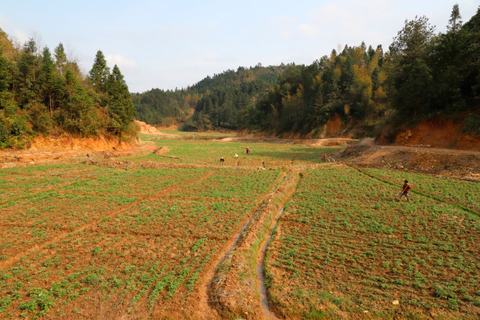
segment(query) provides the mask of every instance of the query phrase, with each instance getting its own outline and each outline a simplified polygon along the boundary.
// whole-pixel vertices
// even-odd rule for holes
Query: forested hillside
[[[377,119],[384,116],[386,112],[386,96],[384,88],[385,74],[383,49],[380,45],[375,49],[362,45],[358,47],[345,47],[340,54],[333,50],[330,56],[325,56],[308,66],[290,66],[280,77],[275,88],[266,95],[257,103],[256,107],[249,120],[249,128],[277,133],[281,133],[289,131],[306,134],[319,129],[330,119],[334,116],[341,116],[344,123],[353,122],[362,122],[367,125],[368,121]]]
[[[178,121],[185,122],[185,130],[198,130],[224,128],[235,129],[245,129],[278,135],[286,132],[299,134],[304,136],[349,135],[357,136],[382,134],[386,140],[393,139],[400,126],[410,125],[433,118],[459,119],[464,124],[463,131],[472,134],[480,134],[480,10],[466,23],[462,24],[459,6],[454,5],[445,33],[436,33],[426,17],[417,17],[411,21],[406,21],[403,29],[398,32],[388,50],[376,45],[345,46],[340,53],[335,50],[309,65],[297,65],[293,64],[271,67],[239,68],[236,72],[229,70],[212,78],[208,77],[188,89],[165,92],[157,89],[134,96],[135,105],[140,119],[152,124],[164,124]],[[326,131],[326,124],[335,122],[334,130]],[[193,115],[189,116],[189,111],[194,110]]]
[[[184,123],[184,130],[199,130],[225,128],[232,129],[239,129],[246,126],[245,120],[249,109],[253,109],[259,97],[273,88],[280,73],[288,67],[283,65],[276,67],[264,67],[260,65],[248,68],[239,67],[237,71],[229,70],[217,75],[209,76],[192,86],[182,90],[166,91],[155,89],[139,94],[133,94],[133,100],[139,119],[153,125],[168,125],[179,122]]]
[[[119,69],[116,64],[112,70],[108,68],[103,53],[98,51],[92,68],[87,76],[82,74],[76,62],[68,58],[62,42],[52,52],[48,47],[38,48],[36,43],[32,38],[22,46],[15,46],[4,31],[0,30],[0,149],[16,147],[25,148],[36,135],[60,134],[64,133],[80,137],[114,137],[124,139],[135,132],[133,122],[135,111],[127,85]]]
[[[406,121],[414,122],[419,120],[437,117],[459,121],[464,123],[464,132],[480,135],[480,6],[475,15],[463,26],[458,5],[454,5],[445,34],[435,34],[434,29],[429,23],[427,17],[421,17],[411,21],[407,21],[404,28],[398,33],[390,47],[386,84],[388,85],[388,95],[391,109],[396,111],[397,118],[391,121],[396,124]]]

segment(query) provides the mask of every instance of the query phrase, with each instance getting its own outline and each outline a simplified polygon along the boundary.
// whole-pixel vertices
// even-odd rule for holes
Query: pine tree
[[[110,73],[106,60],[102,51],[99,50],[96,55],[93,66],[89,74],[89,78],[91,81],[93,86],[97,92],[102,93],[106,93],[106,84],[109,79]]]
[[[128,87],[117,65],[115,65],[109,77],[105,87],[108,95],[108,110],[112,119],[109,129],[119,135],[122,131],[126,131],[133,120],[135,116],[135,109],[133,105],[132,98],[128,89]]]
[[[54,73],[56,68],[55,63],[48,47],[45,47],[42,53],[42,72],[40,76],[41,88],[42,86],[43,100],[44,104],[48,106],[48,109],[51,116],[53,115],[54,103]]]
[[[432,71],[427,62],[432,39],[434,34],[434,28],[431,27],[426,17],[417,17],[412,21],[406,21],[403,29],[398,33],[390,47],[390,61],[392,67],[389,74],[389,93],[393,108],[399,110],[405,115],[410,115],[424,114],[429,107],[429,99],[432,88]]]
[[[87,91],[78,81],[74,72],[68,69],[65,74],[64,97],[63,95],[62,104],[63,107],[60,111],[60,123],[65,130],[69,132],[79,134],[83,136],[94,136],[98,134],[100,126],[98,110],[94,106],[94,101],[91,95],[89,95]]]
[[[462,18],[460,14],[459,5],[457,4],[455,4],[452,10],[449,22],[449,25],[447,26],[447,30],[455,32],[457,32],[461,29],[462,23],[461,18]]]
[[[38,100],[38,94],[40,90],[38,79],[40,71],[40,59],[37,53],[37,47],[35,42],[32,38],[25,43],[17,64],[19,73],[17,78],[18,96],[17,101],[19,101],[19,106],[23,108],[27,104]]]
[[[58,43],[60,44],[55,48],[54,52],[57,69],[61,75],[64,75],[66,71],[67,59],[67,58],[64,47],[62,43]]]
[[[1,48],[0,49],[0,110],[5,108],[8,102],[11,98],[10,90],[12,83],[12,76],[10,71],[11,65],[8,61],[3,55]]]

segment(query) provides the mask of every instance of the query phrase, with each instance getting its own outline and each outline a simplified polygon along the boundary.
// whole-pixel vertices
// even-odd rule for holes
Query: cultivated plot
[[[159,155],[152,154],[142,157],[135,157],[132,161],[139,162],[151,161],[160,162],[168,164],[180,164],[221,165],[227,168],[239,167],[254,168],[263,167],[262,161],[264,162],[266,169],[284,167],[309,165],[323,163],[323,155],[327,155],[328,161],[333,161],[332,153],[344,148],[343,146],[335,147],[319,147],[278,143],[256,142],[234,142],[187,140],[160,140],[152,139],[156,145],[166,151]],[[246,151],[246,146],[250,151],[247,155]],[[223,156],[225,162],[219,162]],[[233,157],[236,153],[239,157],[237,158]]]
[[[480,235],[480,225],[478,216],[451,205],[418,195],[413,202],[395,202],[392,196],[392,186],[371,178],[349,167],[307,170],[278,225],[276,238],[268,248],[266,270],[269,294],[275,310],[281,315],[288,317],[335,318],[349,314],[353,317],[370,316],[383,318],[441,316],[452,319],[478,317],[480,310],[480,257],[479,253]]]
[[[71,176],[68,184],[55,182],[47,191],[41,191],[19,198],[13,197],[24,185],[22,178],[15,184],[15,177],[29,176],[32,181],[43,181],[44,169],[16,175],[8,175],[12,192],[0,206],[0,223],[3,227],[0,243],[0,314],[3,319],[32,318],[45,315],[53,318],[78,317],[119,317],[130,313],[146,317],[177,313],[181,315],[182,305],[188,305],[192,294],[198,294],[198,280],[212,259],[218,259],[221,250],[240,230],[242,226],[255,212],[254,208],[270,191],[279,175],[278,170],[242,170],[231,172],[220,169],[149,169],[127,170],[88,166],[98,171],[96,177],[86,178],[83,170],[78,170],[80,177],[74,177],[75,167],[58,165],[54,170],[63,170]]]
[[[394,170],[385,170],[369,168],[364,168],[362,170],[379,178],[380,179],[396,183],[400,186],[406,178],[414,188],[413,192],[418,191],[444,200],[454,204],[458,204],[474,210],[480,213],[480,183],[471,181],[465,181],[432,175],[421,174],[412,172],[405,172]]]

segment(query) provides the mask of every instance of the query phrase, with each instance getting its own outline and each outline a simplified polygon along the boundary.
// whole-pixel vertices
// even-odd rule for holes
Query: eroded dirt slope
[[[359,166],[363,166],[383,168],[392,168],[418,172],[480,181],[480,152],[474,151],[448,149],[417,147],[389,146],[375,146],[358,145],[356,146],[348,147],[339,154],[339,159]]]

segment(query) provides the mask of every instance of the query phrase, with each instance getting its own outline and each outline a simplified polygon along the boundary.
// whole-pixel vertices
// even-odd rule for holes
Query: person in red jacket
[[[412,188],[408,181],[409,180],[405,180],[403,186],[402,185],[402,190],[399,196],[400,199],[403,196],[405,196],[408,202],[410,198],[409,196],[409,192]]]

